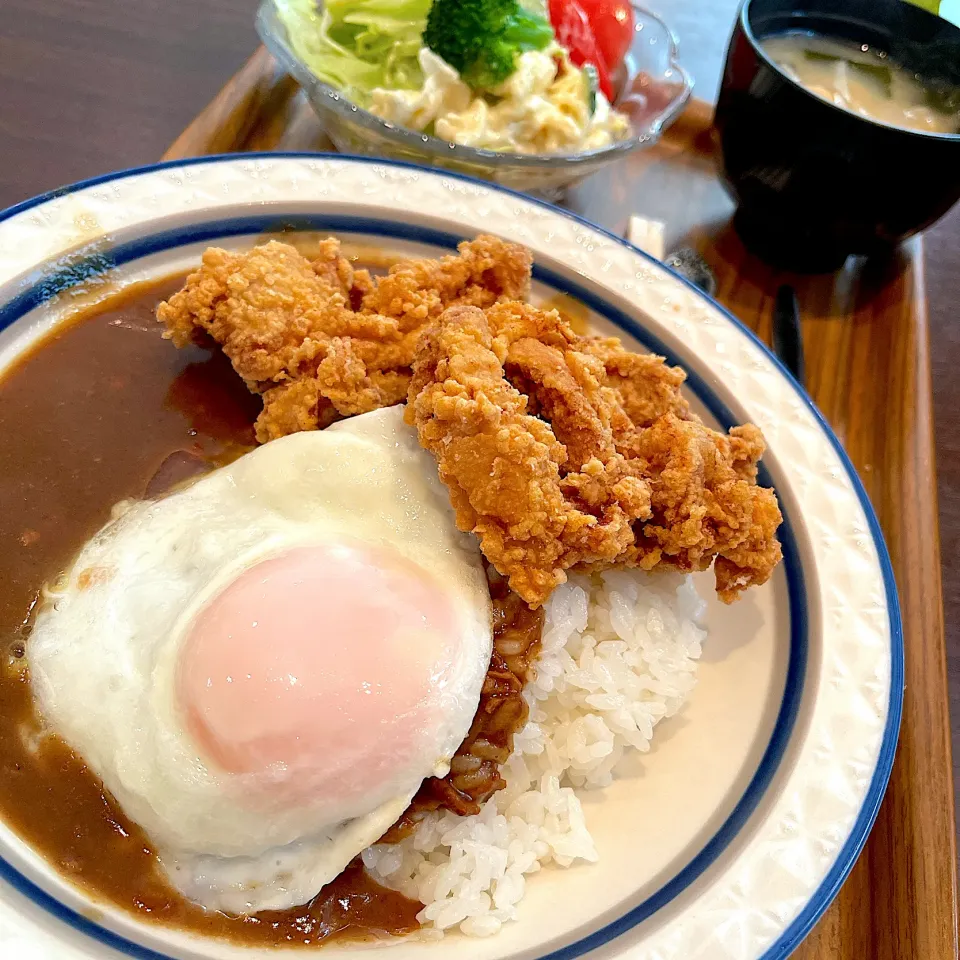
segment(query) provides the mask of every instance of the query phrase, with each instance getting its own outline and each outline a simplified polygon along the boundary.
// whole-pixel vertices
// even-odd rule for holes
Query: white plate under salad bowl
[[[533,199],[449,173],[363,158],[276,154],[205,158],[110,174],[22,204],[0,215],[0,369],[9,366],[69,310],[68,291],[86,249],[96,249],[94,265],[120,283],[167,275],[193,265],[209,242],[240,248],[277,226],[324,231],[402,251],[448,249],[483,230],[525,244],[535,253],[536,294],[569,293],[591,308],[593,327],[664,355],[689,371],[689,396],[703,416],[717,425],[749,420],[762,427],[769,444],[761,479],[775,486],[783,509],[784,563],[769,583],[732,607],[710,603],[709,634],[696,689],[679,717],[665,721],[640,774],[593,795],[584,808],[601,856],[598,864],[545,870],[532,878],[517,920],[491,939],[408,940],[387,948],[393,960],[430,960],[455,954],[465,960],[572,960],[581,956],[645,960],[778,960],[788,955],[827,907],[866,841],[890,773],[899,725],[903,677],[903,649],[894,580],[874,512],[841,446],[804,393],[764,346],[730,314],[659,263],[596,226]],[[108,904],[96,903],[0,825],[0,956],[23,960],[56,960],[277,957],[142,922]],[[330,957],[370,947],[326,946]]]
[[[663,131],[677,118],[692,94],[693,81],[680,64],[677,40],[662,19],[633,2],[635,25],[632,43],[625,57],[624,78],[615,106],[629,116],[631,136],[607,147],[574,154],[530,155],[500,152],[459,145],[387,122],[356,105],[340,91],[319,79],[297,50],[278,7],[286,0],[262,0],[255,23],[261,39],[283,68],[300,84],[334,146],[344,153],[369,155],[438,166],[553,199],[566,189],[635,150],[653,146]],[[322,9],[323,0],[317,0],[317,6]]]

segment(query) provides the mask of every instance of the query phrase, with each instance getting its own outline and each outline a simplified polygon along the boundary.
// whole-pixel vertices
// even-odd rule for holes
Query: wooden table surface
[[[116,0],[2,0],[3,34],[0,38],[0,207],[68,181],[121,167],[153,161],[242,62],[255,43],[251,24],[254,0],[166,0],[161,4],[122,5]],[[943,546],[943,570],[955,746],[960,732],[960,660],[956,614],[960,608],[960,584],[952,563],[960,533],[960,458],[960,397],[952,369],[960,363],[960,333],[952,330],[952,305],[960,289],[960,209],[926,237],[927,267]],[[686,62],[699,80],[699,96],[714,96],[736,0],[657,0],[660,11],[670,20],[679,35]],[[920,960],[919,954],[876,943],[864,960],[881,955],[898,960]],[[876,937],[885,935],[875,901],[856,925],[870,924]],[[846,940],[857,932],[846,923],[831,934]],[[937,617],[935,589],[923,617]],[[926,511],[936,509],[927,496]]]

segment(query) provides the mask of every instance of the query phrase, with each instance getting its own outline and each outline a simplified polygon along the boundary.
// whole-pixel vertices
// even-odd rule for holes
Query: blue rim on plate
[[[864,511],[879,558],[888,605],[892,651],[889,709],[876,767],[855,824],[820,886],[788,927],[762,956],[762,960],[780,960],[789,955],[828,907],[862,849],[876,817],[892,769],[902,709],[904,669],[902,630],[895,580],[879,524],[859,477],[830,427],[794,378],[754,333],[714,300],[709,302],[759,347],[808,407],[837,454]],[[572,960],[604,945],[651,916],[696,880],[727,848],[762,799],[781,762],[800,706],[807,653],[806,595],[796,541],[786,513],[781,531],[790,603],[790,651],[785,689],[774,730],[753,778],[728,818],[694,858],[651,897],[594,933],[543,956],[541,960]],[[296,228],[374,234],[451,248],[464,237],[438,230],[369,217],[295,214],[276,214],[216,219],[182,228],[158,232],[99,252],[79,274],[75,266],[58,278],[56,274],[39,277],[0,309],[0,331],[82,278],[172,247],[276,229],[279,223]],[[48,894],[0,858],[0,876],[47,911],[83,933],[141,960],[170,960],[168,955],[137,944],[95,923]],[[656,335],[604,298],[546,268],[534,266],[534,278],[576,298],[673,364],[678,360]],[[251,154],[231,154],[151,165],[97,177],[27,200],[0,213],[0,222],[53,199],[97,185],[158,170],[252,158]],[[643,251],[593,223],[532,197],[443,170],[442,176],[494,190],[555,211],[625,247],[661,269],[668,269]],[[737,421],[727,406],[695,371],[689,371],[688,384],[725,429]],[[255,158],[335,159],[418,170],[416,165],[370,158],[323,154],[267,153]],[[708,301],[699,289],[675,273],[675,279]],[[771,483],[761,464],[761,482]]]

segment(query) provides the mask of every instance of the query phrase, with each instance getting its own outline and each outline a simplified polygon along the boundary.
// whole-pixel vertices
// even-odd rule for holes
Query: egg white
[[[266,445],[161,501],[130,504],[88,543],[38,615],[26,652],[37,707],[46,725],[78,752],[154,844],[175,886],[207,908],[233,913],[286,908],[306,901],[397,819],[425,777],[445,773],[475,714],[492,647],[489,591],[475,540],[459,532],[433,457],[422,450],[397,407],[344,421],[322,432],[300,433]],[[243,569],[289,548],[343,537],[389,547],[426,570],[442,585],[458,615],[462,645],[453,680],[431,705],[436,723],[419,733],[417,761],[392,771],[358,808],[315,797],[295,805],[252,793],[244,776],[225,772],[208,760],[188,732],[174,693],[179,650],[192,617],[222,587]]]

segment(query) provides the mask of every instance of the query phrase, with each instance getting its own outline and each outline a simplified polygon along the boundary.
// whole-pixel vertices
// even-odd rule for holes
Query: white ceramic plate
[[[119,282],[165,275],[196,263],[205,245],[245,246],[281,226],[317,230],[404,250],[434,251],[485,230],[525,244],[535,253],[537,293],[570,293],[592,308],[594,325],[662,354],[689,371],[689,395],[705,418],[723,427],[748,419],[762,427],[769,444],[762,481],[775,485],[785,517],[781,533],[786,559],[770,583],[730,608],[711,602],[708,640],[696,690],[681,715],[662,724],[639,774],[585,799],[586,814],[602,858],[597,865],[545,871],[531,879],[518,921],[490,940],[409,941],[389,948],[394,960],[438,960],[453,951],[464,960],[570,960],[581,956],[660,960],[774,960],[788,955],[831,901],[866,839],[889,776],[898,731],[903,679],[903,652],[894,582],[876,519],[842,448],[801,390],[760,342],[724,310],[646,255],[600,229],[545,204],[458,176],[385,162],[299,154],[210,158],[113,174],[21,205],[0,216],[0,369],[7,366],[71,307],[69,288],[86,274],[108,270]],[[127,915],[87,900],[6,829],[0,826],[0,955],[21,960],[90,960],[103,957],[214,958],[277,954],[243,950],[137,922]],[[343,954],[364,947],[323,947]]]

